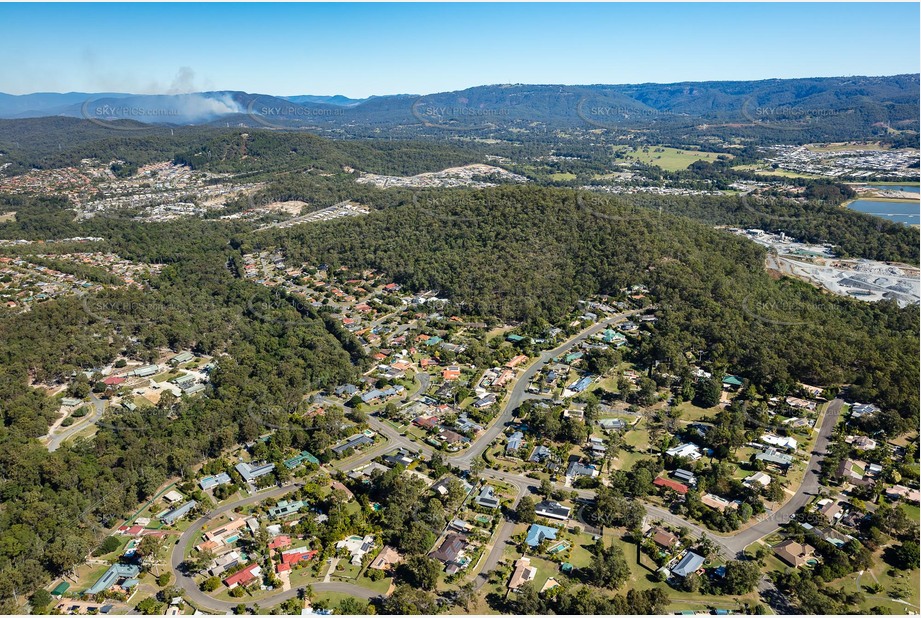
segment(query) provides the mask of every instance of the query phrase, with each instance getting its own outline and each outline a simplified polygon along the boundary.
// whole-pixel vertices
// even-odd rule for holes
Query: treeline
[[[760,229],[783,233],[802,242],[833,244],[842,257],[854,257],[919,264],[918,230],[841,207],[838,194],[829,195],[837,190],[844,199],[849,197],[836,185],[815,185],[810,190],[814,197],[824,198],[803,203],[786,200],[762,200],[754,197],[676,196],[636,195],[615,200],[660,212],[688,217],[708,224]],[[590,197],[591,203],[604,202],[604,197]]]

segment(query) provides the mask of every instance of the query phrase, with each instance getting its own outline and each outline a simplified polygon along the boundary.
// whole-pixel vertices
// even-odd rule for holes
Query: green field
[[[686,169],[693,163],[697,161],[704,161],[713,162],[722,154],[688,149],[680,149],[656,146],[639,150],[633,149],[621,150],[626,158],[650,165],[654,165],[668,171],[677,171]]]

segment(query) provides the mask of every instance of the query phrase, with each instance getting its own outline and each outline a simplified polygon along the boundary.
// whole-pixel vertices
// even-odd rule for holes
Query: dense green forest
[[[42,118],[16,121],[0,120],[0,153],[3,161],[11,164],[4,174],[23,173],[33,168],[48,169],[78,165],[82,159],[95,158],[103,162],[122,160],[133,166],[171,159],[207,171],[238,174],[313,169],[340,173],[345,165],[364,171],[385,174],[410,175],[473,162],[482,162],[482,155],[469,148],[430,141],[366,140],[331,140],[304,133],[235,128],[135,126],[136,130],[118,131],[83,120],[64,118]]]
[[[15,613],[14,595],[24,595],[81,562],[111,526],[171,476],[189,474],[190,466],[235,444],[251,440],[267,431],[248,410],[254,400],[270,406],[296,401],[304,392],[352,380],[362,365],[362,358],[346,352],[344,334],[332,331],[322,318],[280,300],[266,289],[237,279],[228,267],[235,253],[227,242],[228,227],[218,224],[141,226],[125,223],[111,241],[111,247],[135,259],[159,260],[168,255],[172,260],[155,280],[152,292],[114,291],[82,298],[67,298],[38,305],[29,313],[4,316],[0,323],[0,502],[0,607],[4,613]],[[69,379],[74,370],[100,366],[121,355],[149,362],[155,349],[162,346],[221,356],[219,366],[212,376],[213,390],[208,398],[163,403],[155,413],[118,413],[91,439],[51,453],[33,438],[45,434],[59,407],[27,384],[31,380]]]
[[[411,289],[435,289],[457,301],[465,311],[516,320],[551,319],[568,310],[578,300],[596,293],[614,293],[628,285],[648,285],[662,317],[642,350],[648,364],[663,363],[674,374],[688,364],[684,353],[702,351],[713,366],[743,374],[771,393],[785,392],[797,380],[834,385],[853,384],[855,396],[876,400],[910,420],[917,416],[918,316],[913,308],[901,309],[889,302],[870,304],[822,293],[799,281],[774,281],[764,272],[764,248],[683,217],[662,214],[615,200],[591,202],[591,209],[573,191],[507,186],[483,191],[451,191],[359,218],[291,229],[255,237],[254,246],[283,246],[290,260],[378,268]]]

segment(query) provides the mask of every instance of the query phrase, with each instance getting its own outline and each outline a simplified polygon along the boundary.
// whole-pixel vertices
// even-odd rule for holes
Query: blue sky
[[[919,7],[918,3],[764,4],[100,4],[0,4],[0,92],[18,94],[41,91],[111,91],[145,93],[227,89],[283,95],[306,94],[340,94],[357,97],[379,94],[435,92],[496,83],[621,83],[726,80],[845,75],[884,75],[919,72]]]

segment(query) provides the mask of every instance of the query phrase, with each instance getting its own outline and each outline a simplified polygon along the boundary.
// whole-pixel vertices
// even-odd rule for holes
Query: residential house
[[[671,570],[671,574],[678,577],[684,578],[698,571],[703,565],[705,561],[705,558],[689,550]]]
[[[456,533],[449,533],[444,539],[438,549],[430,553],[431,557],[445,564],[450,573],[457,572],[460,567],[458,560],[467,545],[467,540],[464,535]]]
[[[296,456],[284,461],[284,464],[287,469],[294,469],[302,465],[306,462],[319,466],[320,462],[317,458],[308,451],[305,450]]]
[[[403,558],[397,550],[390,546],[385,546],[369,565],[369,569],[389,571],[402,562]]]
[[[339,455],[342,455],[351,449],[356,449],[362,446],[373,444],[373,439],[365,434],[361,433],[350,437],[342,444],[333,448],[332,451]]]
[[[500,502],[499,498],[495,496],[493,486],[485,485],[475,500],[475,504],[481,507],[491,509],[495,509],[499,507]]]
[[[467,437],[452,430],[448,429],[443,429],[438,435],[438,439],[450,446],[455,446],[471,441]]]
[[[584,464],[577,460],[572,460],[567,469],[566,475],[572,479],[580,477],[595,478],[599,473],[594,465]]]
[[[177,365],[187,363],[195,359],[195,357],[193,353],[189,351],[184,351],[179,353],[172,357],[169,361],[170,364]]]
[[[209,531],[204,534],[204,538],[207,540],[212,541],[220,540],[232,533],[238,530],[246,525],[246,521],[242,518],[238,518],[228,522],[213,530]]]
[[[704,493],[700,499],[701,503],[709,507],[722,512],[728,508],[733,509],[738,509],[738,502],[732,502],[722,497],[709,493]]]
[[[682,495],[686,495],[688,491],[688,487],[685,485],[676,481],[662,477],[657,477],[653,482],[654,486],[668,489]]]
[[[789,437],[784,437],[769,433],[767,434],[763,434],[760,438],[761,442],[779,448],[785,449],[789,451],[796,451],[798,446],[796,439]]]
[[[841,504],[837,500],[829,499],[822,499],[817,505],[817,512],[821,515],[831,524],[835,524],[843,515],[843,509]]]
[[[174,504],[183,500],[184,496],[179,492],[175,490],[171,490],[164,494],[163,498],[166,502],[170,504]]]
[[[598,420],[598,425],[604,429],[610,431],[620,431],[626,428],[627,424],[623,419],[617,418],[606,418]]]
[[[681,458],[686,458],[692,461],[696,461],[702,457],[702,453],[697,445],[693,443],[682,443],[677,446],[667,450],[666,454],[672,457]]]
[[[273,519],[284,517],[296,513],[307,505],[302,501],[296,501],[280,500],[276,506],[269,509],[268,512],[269,517]]]
[[[199,482],[200,487],[204,492],[218,486],[231,483],[232,481],[231,477],[226,473],[223,472],[216,475],[202,478]]]
[[[405,448],[400,447],[398,450],[383,457],[384,464],[393,467],[400,465],[407,467],[415,461],[415,455]]]
[[[849,436],[844,440],[850,444],[855,448],[862,451],[871,450],[875,449],[877,446],[877,442],[871,438],[862,435],[860,436]]]
[[[744,479],[742,483],[751,488],[763,488],[768,486],[772,480],[770,475],[764,472],[756,472],[756,473]]]
[[[549,541],[556,540],[558,531],[558,529],[553,527],[536,524],[532,524],[528,530],[525,542],[530,548],[538,547],[544,540]]]
[[[191,500],[180,506],[169,510],[159,518],[164,525],[172,525],[193,510],[197,506],[197,502],[195,500]]]
[[[653,542],[660,547],[667,550],[671,550],[679,544],[679,540],[677,536],[661,528],[656,527],[651,530],[650,538]]]
[[[496,403],[497,399],[494,393],[488,393],[476,401],[472,405],[478,409],[482,409],[490,406]]]
[[[351,564],[356,566],[361,565],[363,558],[374,546],[374,540],[372,536],[368,535],[362,537],[354,535],[336,543],[336,549],[346,549],[351,555]]]
[[[224,583],[230,590],[238,586],[247,586],[258,580],[262,573],[262,569],[258,563],[254,563],[224,579]]]
[[[851,406],[851,419],[858,419],[863,417],[872,415],[880,411],[880,408],[872,404],[864,404],[856,403]]]
[[[814,560],[814,548],[807,544],[803,545],[792,539],[788,539],[773,548],[775,555],[783,561],[791,566],[797,568],[806,564],[811,560]]]
[[[921,499],[921,492],[917,489],[913,489],[899,484],[885,490],[885,494],[888,499],[893,500],[903,500],[917,504]]]
[[[506,453],[511,454],[516,453],[521,447],[523,443],[524,437],[523,433],[520,431],[516,431],[509,437],[508,442],[506,446]]]
[[[761,452],[756,454],[756,460],[769,465],[773,465],[785,472],[794,463],[794,458],[790,455],[781,453],[774,448],[768,448]]]
[[[83,593],[89,595],[93,595],[107,591],[119,584],[124,589],[129,589],[133,587],[137,584],[137,579],[140,574],[140,569],[137,565],[117,563],[110,566],[98,580]]]
[[[517,591],[523,584],[534,580],[537,573],[536,567],[530,566],[530,559],[525,556],[516,561],[514,570],[508,585],[509,590],[513,591]]]
[[[726,375],[722,380],[723,389],[736,390],[741,387],[743,383],[741,379],[737,376],[733,375]]]
[[[214,559],[209,568],[208,573],[212,576],[219,576],[227,570],[239,564],[241,557],[237,551],[231,551]]]
[[[685,484],[689,486],[696,486],[697,482],[696,477],[694,473],[688,470],[679,468],[675,470],[671,475],[680,482]]]
[[[536,516],[556,520],[565,521],[569,519],[572,508],[562,505],[555,501],[550,501],[546,500],[535,505],[535,512]]]
[[[274,470],[275,464],[273,463],[252,464],[245,462],[240,462],[235,465],[235,469],[238,471],[245,481],[251,483],[257,480],[257,479],[270,473]]]

